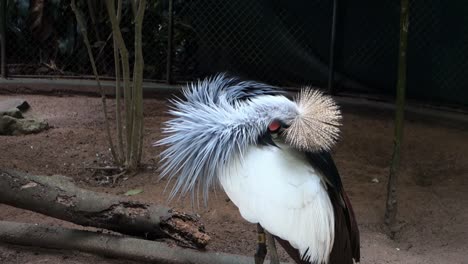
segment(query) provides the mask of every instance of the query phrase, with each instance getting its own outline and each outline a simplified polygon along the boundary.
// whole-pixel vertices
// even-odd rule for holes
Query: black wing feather
[[[344,201],[342,196],[343,188],[342,182],[337,168],[334,162],[330,153],[325,151],[319,152],[306,152],[306,157],[310,164],[322,174],[328,184],[332,189],[333,193],[336,197],[342,206],[344,206]]]
[[[334,208],[335,220],[335,242],[330,257],[330,263],[333,264],[352,263],[352,257],[356,262],[360,262],[360,251],[359,232],[353,209],[348,197],[344,191],[340,175],[330,153],[324,151],[322,152],[307,152],[306,156],[310,164],[322,174],[325,178],[328,185],[328,192]]]

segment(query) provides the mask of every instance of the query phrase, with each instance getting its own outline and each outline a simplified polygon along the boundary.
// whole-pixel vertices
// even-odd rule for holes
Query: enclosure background
[[[174,0],[173,49],[173,60],[170,68],[175,82],[185,82],[223,71],[228,71],[242,76],[283,86],[298,87],[305,85],[325,86],[327,80],[332,4],[330,0],[256,0],[234,0],[230,1],[208,0]],[[468,5],[467,1],[411,0],[408,51],[408,97],[415,100],[447,105],[468,105]],[[399,22],[399,1],[381,0],[346,1],[338,0],[338,16],[335,71],[337,92],[367,93],[393,96],[396,82]],[[8,0],[7,33],[7,55],[8,71],[11,76],[86,76],[92,73],[87,55],[68,1],[46,0],[41,13],[34,13],[29,0]],[[168,1],[149,0],[144,23],[144,34],[145,79],[163,81],[167,78],[168,30]],[[77,1],[88,22],[88,34],[93,42],[93,50],[98,59],[99,74],[113,76],[113,51],[106,11],[102,1]],[[123,31],[129,47],[132,43],[132,15],[128,1],[124,1]]]

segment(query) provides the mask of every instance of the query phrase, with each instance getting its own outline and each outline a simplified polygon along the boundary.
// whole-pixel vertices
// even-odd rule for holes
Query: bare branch
[[[99,234],[88,231],[76,230],[59,227],[53,227],[4,221],[0,221],[0,241],[7,243],[26,246],[33,246],[45,248],[58,249],[78,250],[82,252],[92,253],[115,258],[121,258],[154,263],[169,264],[245,264],[254,263],[253,259],[245,256],[235,255],[217,252],[213,252],[199,251],[177,247],[170,246],[164,243],[133,238],[104,234]]]
[[[152,239],[173,237],[177,243],[185,246],[201,248],[205,247],[209,240],[209,236],[204,231],[203,227],[196,217],[175,211],[165,207],[126,199],[118,196],[94,192],[78,188],[67,178],[63,176],[55,176],[47,177],[31,175],[19,172],[0,169],[0,202],[5,204],[32,211],[81,225],[102,228],[129,235]]]

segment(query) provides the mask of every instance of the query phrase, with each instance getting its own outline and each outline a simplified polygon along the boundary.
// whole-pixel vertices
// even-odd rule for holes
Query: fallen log
[[[0,242],[26,246],[32,246],[53,249],[62,249],[75,250],[111,257],[165,264],[237,264],[254,263],[254,259],[249,257],[216,252],[200,251],[178,247],[171,247],[164,243],[128,237],[97,233],[89,231],[77,230],[58,227],[51,227],[29,224],[4,221],[0,221]]]
[[[62,176],[37,176],[15,171],[0,169],[0,203],[36,212],[80,225],[106,229],[125,234],[149,239],[172,238],[180,245],[189,247],[204,248],[207,244],[210,238],[204,231],[204,227],[196,216],[175,211],[166,207],[129,200],[119,196],[100,193],[78,188],[69,178]]]

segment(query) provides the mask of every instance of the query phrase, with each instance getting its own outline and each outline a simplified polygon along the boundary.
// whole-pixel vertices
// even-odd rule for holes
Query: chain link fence
[[[228,1],[210,0],[148,0],[143,29],[143,44],[145,63],[144,78],[148,80],[165,81],[170,77],[175,82],[186,82],[222,71],[226,71],[245,77],[284,86],[327,85],[333,0],[298,0],[286,2],[279,0],[242,0]],[[468,15],[468,6],[461,0],[446,2],[438,0],[424,1],[411,1],[408,55],[408,94],[410,98],[446,104],[468,105]],[[399,1],[353,1],[337,0],[338,8],[335,53],[335,87],[340,91],[357,91],[392,95],[396,82],[399,24]],[[56,1],[7,0],[7,63],[9,76],[44,76],[89,77],[92,73],[87,54],[68,1]],[[77,0],[77,4],[87,20],[88,32],[97,61],[99,74],[110,77],[114,74],[113,46],[104,1]],[[122,30],[129,48],[133,43],[132,12],[130,0],[124,0]],[[172,57],[168,63],[168,47],[172,47]],[[172,37],[168,34],[172,17]],[[173,13],[169,12],[170,1]]]

